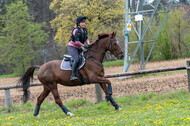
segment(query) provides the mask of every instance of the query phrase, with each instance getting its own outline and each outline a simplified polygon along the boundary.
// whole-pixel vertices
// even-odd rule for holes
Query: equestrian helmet
[[[76,23],[85,22],[86,18],[87,17],[79,16],[78,16],[76,20]]]

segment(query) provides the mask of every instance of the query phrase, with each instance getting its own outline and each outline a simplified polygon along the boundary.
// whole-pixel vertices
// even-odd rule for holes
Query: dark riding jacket
[[[79,27],[75,27],[72,31],[72,32],[69,43],[68,45],[79,49],[81,48],[80,43],[84,44],[88,39],[87,30],[86,28],[83,28],[83,32]]]

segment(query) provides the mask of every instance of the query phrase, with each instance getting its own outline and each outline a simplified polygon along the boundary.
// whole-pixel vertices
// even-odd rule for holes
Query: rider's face
[[[85,22],[80,22],[79,26],[82,28],[86,27],[85,26]]]

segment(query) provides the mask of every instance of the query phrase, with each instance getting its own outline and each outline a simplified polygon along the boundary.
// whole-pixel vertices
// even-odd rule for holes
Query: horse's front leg
[[[115,108],[115,110],[121,110],[121,108],[116,102],[113,98],[112,95],[112,88],[111,83],[108,79],[102,78],[99,77],[99,79],[98,77],[96,81],[99,81],[96,83],[99,83],[105,93],[106,96],[105,97],[107,102],[110,101],[111,103]]]
[[[112,95],[112,88],[111,84],[107,86],[108,85],[102,84],[100,84],[105,93],[106,97],[105,95],[105,98],[107,102],[110,101],[111,103],[115,108],[115,110],[122,110],[122,109],[116,102],[113,98]]]

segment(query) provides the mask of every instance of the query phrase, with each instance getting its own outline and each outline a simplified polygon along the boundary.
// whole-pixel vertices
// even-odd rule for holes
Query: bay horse
[[[91,47],[84,51],[84,56],[86,59],[84,66],[80,69],[80,73],[84,76],[82,77],[90,83],[88,84],[96,83],[100,84],[101,87],[105,93],[105,95],[106,101],[110,101],[111,103],[115,108],[115,110],[121,110],[121,108],[115,101],[112,96],[112,87],[110,82],[108,79],[104,78],[104,68],[102,64],[105,55],[107,51],[109,51],[115,56],[119,59],[123,59],[124,58],[124,54],[116,38],[116,34],[115,32],[111,33],[112,34],[106,33],[98,34],[98,39],[93,43],[89,46]],[[20,77],[19,82],[22,85],[24,93],[23,96],[24,103],[28,101],[29,96],[28,89],[30,85],[30,79],[33,79],[33,74],[35,69],[39,69],[38,72],[37,76],[39,80],[42,84],[43,86],[43,90],[39,97],[37,99],[37,103],[34,112],[34,117],[38,117],[40,106],[44,100],[48,95],[50,92],[53,94],[56,104],[60,106],[64,113],[69,116],[73,116],[74,114],[70,112],[70,110],[65,106],[63,104],[61,100],[58,92],[57,85],[58,83],[65,86],[76,86],[81,85],[81,81],[80,79],[73,81],[70,80],[71,72],[71,70],[61,70],[60,67],[62,60],[54,60],[44,64],[41,66],[30,66],[22,76]]]

